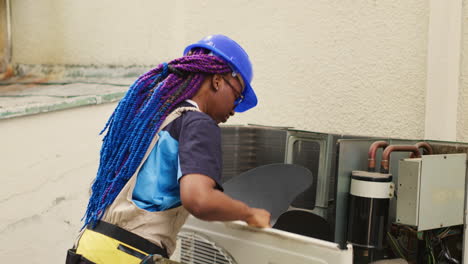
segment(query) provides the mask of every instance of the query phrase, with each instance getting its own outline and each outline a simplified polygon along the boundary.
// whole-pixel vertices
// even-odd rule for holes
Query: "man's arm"
[[[238,220],[245,221],[248,225],[258,227],[270,227],[270,213],[264,209],[252,208],[240,201],[233,199],[215,188],[216,182],[211,178],[202,174],[190,174],[183,176],[180,180],[180,188],[182,204],[191,214],[200,219],[208,221],[231,221]]]

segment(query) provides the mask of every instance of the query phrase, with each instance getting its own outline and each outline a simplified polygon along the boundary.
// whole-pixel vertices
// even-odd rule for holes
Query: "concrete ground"
[[[87,105],[99,104],[118,101],[124,94],[140,73],[145,72],[141,67],[127,68],[104,68],[76,67],[42,66],[18,65],[13,73],[11,73],[12,76],[0,78],[0,119],[22,116],[65,109]]]

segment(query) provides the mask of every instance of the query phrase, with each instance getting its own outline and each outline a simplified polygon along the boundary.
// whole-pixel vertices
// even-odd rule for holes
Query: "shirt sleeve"
[[[188,174],[202,174],[211,178],[216,182],[216,186],[219,190],[223,190],[221,183],[222,165],[221,134],[220,128],[213,120],[206,118],[199,118],[197,119],[192,119],[184,120],[180,131],[179,142],[179,154],[180,176],[178,180]]]

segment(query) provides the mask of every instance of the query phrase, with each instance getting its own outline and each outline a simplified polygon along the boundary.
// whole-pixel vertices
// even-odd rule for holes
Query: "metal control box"
[[[426,155],[421,158],[407,159],[400,160],[398,172],[399,173],[397,195],[397,210],[396,219],[397,223],[414,226],[420,231],[463,224],[466,163],[466,154],[445,154],[441,155]]]

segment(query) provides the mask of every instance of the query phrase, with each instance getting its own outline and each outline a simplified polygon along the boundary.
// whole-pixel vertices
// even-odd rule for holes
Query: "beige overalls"
[[[135,172],[123,188],[112,204],[107,209],[101,221],[113,224],[142,237],[159,246],[166,249],[169,256],[173,253],[176,245],[176,237],[189,214],[187,210],[182,206],[163,211],[150,212],[140,208],[133,202],[132,196],[138,174],[142,166],[155,146],[159,138],[158,133],[185,111],[200,111],[194,107],[182,107],[176,109],[166,118],[153,139],[141,163]],[[113,242],[94,242],[100,237],[90,239],[91,230],[86,230],[81,237],[78,243],[77,253],[96,263],[110,263],[118,259],[118,263],[124,263],[122,258],[130,257],[125,255],[119,256],[104,256],[98,253],[97,247],[102,247],[103,244],[111,244],[110,248],[114,247]],[[126,254],[121,251],[114,254]],[[101,234],[91,234],[95,237]]]

